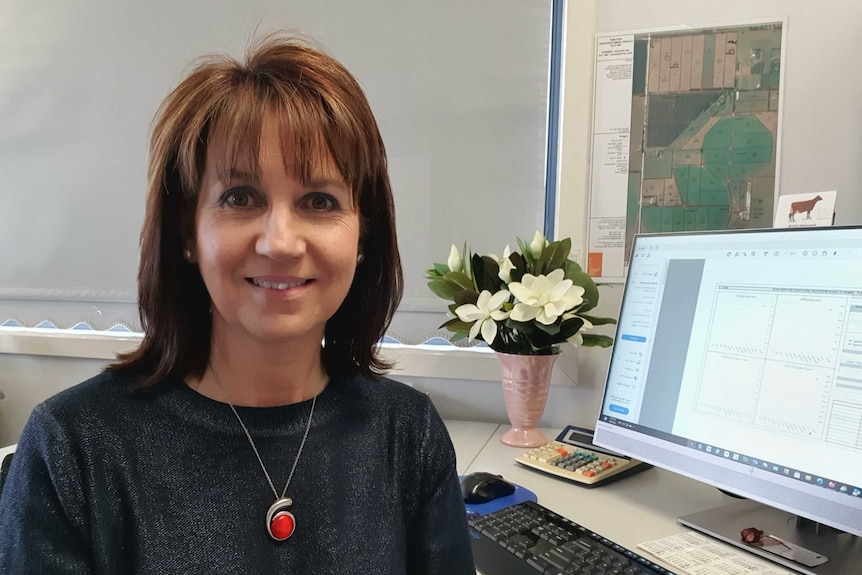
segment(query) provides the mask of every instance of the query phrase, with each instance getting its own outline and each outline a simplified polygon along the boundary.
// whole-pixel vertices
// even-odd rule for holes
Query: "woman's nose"
[[[293,214],[292,210],[284,207],[275,206],[267,212],[262,224],[262,228],[256,243],[256,251],[260,254],[275,260],[281,260],[293,258],[303,254],[306,248],[302,221]]]

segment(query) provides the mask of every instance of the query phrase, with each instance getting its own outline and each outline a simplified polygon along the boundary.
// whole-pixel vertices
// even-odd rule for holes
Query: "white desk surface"
[[[679,516],[718,506],[732,500],[714,488],[665,470],[653,468],[604,486],[587,489],[565,480],[550,476],[515,463],[513,458],[529,449],[506,446],[499,441],[501,435],[508,429],[508,425],[500,425],[487,443],[473,459],[466,472],[485,471],[497,474],[536,493],[540,504],[637,553],[637,544],[688,531],[675,520]],[[466,451],[470,447],[459,437],[453,437],[456,447]],[[557,436],[560,429],[541,429],[551,441]],[[449,431],[455,435],[460,434],[461,427],[451,426]]]
[[[491,439],[498,428],[500,424],[455,420],[445,420],[444,422],[448,430],[456,452],[456,465],[459,475],[463,475],[482,450]]]

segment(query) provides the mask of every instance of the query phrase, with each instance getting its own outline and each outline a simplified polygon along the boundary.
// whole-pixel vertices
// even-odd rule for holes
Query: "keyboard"
[[[643,462],[620,455],[614,455],[557,441],[552,441],[547,444],[524,453],[515,458],[516,462],[540,471],[588,486],[595,486],[600,482],[605,482],[612,477],[620,478],[649,467]]]
[[[487,575],[535,575],[539,573],[558,575],[676,575],[675,573],[575,523],[532,501],[527,501],[481,516],[468,516],[476,569]]]

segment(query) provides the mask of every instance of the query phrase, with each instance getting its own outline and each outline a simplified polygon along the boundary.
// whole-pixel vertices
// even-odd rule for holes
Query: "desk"
[[[456,466],[459,475],[464,475],[475,459],[483,449],[489,443],[500,426],[495,423],[488,423],[457,420],[444,420],[445,424],[452,440],[456,454]]]
[[[509,425],[499,425],[478,453],[473,452],[479,437],[479,430],[486,431],[486,427],[470,428],[467,422],[446,422],[455,443],[459,463],[472,458],[465,472],[485,471],[501,475],[508,480],[536,492],[539,503],[621,545],[636,552],[639,543],[658,539],[690,530],[677,523],[677,517],[727,503],[733,499],[714,488],[671,472],[654,468],[601,487],[586,489],[563,479],[541,473],[515,463],[514,458],[528,449],[503,445],[499,440]],[[556,438],[560,429],[541,429],[549,439]],[[462,430],[470,433],[469,437],[460,437]]]

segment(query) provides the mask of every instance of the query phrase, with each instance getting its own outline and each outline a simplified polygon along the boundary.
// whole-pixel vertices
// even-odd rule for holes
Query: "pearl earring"
[[[192,253],[190,249],[184,249],[182,253],[183,253],[184,258],[189,261],[191,261],[192,255]]]
[[[361,264],[364,260],[364,254],[360,253],[357,257],[357,264]]]

